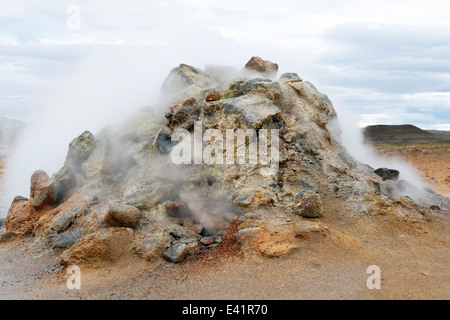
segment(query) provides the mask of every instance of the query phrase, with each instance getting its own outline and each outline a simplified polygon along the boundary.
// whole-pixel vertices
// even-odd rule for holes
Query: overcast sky
[[[450,1],[266,1],[262,0],[248,1],[175,0],[165,1],[112,1],[17,0],[0,2],[0,116],[30,121],[39,110],[45,109],[43,96],[51,95],[55,84],[74,78],[82,85],[96,88],[107,87],[99,93],[108,95],[108,81],[103,82],[102,78],[120,78],[110,91],[115,92],[118,85],[133,84],[129,94],[133,94],[136,86],[149,87],[148,93],[156,94],[138,73],[140,69],[160,82],[171,68],[182,62],[202,67],[209,63],[231,65],[240,69],[253,54],[280,63],[280,72],[296,72],[305,80],[312,81],[321,92],[328,94],[338,111],[346,110],[358,125],[411,123],[426,129],[450,129]],[[117,65],[130,66],[134,73],[126,72]],[[78,89],[77,94],[90,93],[84,89]],[[101,83],[86,84],[86,79]]]

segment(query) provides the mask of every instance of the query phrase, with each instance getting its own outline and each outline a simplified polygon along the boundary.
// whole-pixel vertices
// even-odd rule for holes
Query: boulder
[[[140,210],[135,207],[129,205],[123,204],[117,203],[119,204],[113,204],[110,206],[108,214],[105,217],[105,221],[108,226],[124,227],[133,228],[135,227],[139,219],[141,214]]]
[[[136,245],[133,249],[136,254],[147,261],[151,261],[161,256],[163,251],[165,247],[168,242],[167,238],[163,236],[155,236],[150,238],[142,240],[138,240]]]
[[[207,73],[200,69],[184,64],[180,64],[179,66],[171,70],[168,76],[165,80],[161,89],[163,95],[167,97],[176,94],[190,86],[195,86],[201,89],[205,89],[214,86],[214,80]]]
[[[191,248],[192,247],[187,244],[183,243],[179,243],[173,245],[166,250],[163,254],[164,259],[165,259],[170,262],[174,263],[178,263],[182,261],[188,254]]]
[[[374,171],[374,173],[377,175],[381,177],[383,181],[389,180],[396,181],[398,180],[400,172],[398,170],[385,168],[379,168]]]
[[[67,157],[73,166],[79,168],[84,161],[86,161],[96,147],[96,142],[93,134],[88,131],[85,131],[79,136],[70,142],[69,149]]]
[[[268,79],[260,78],[251,79],[239,80],[232,82],[229,86],[227,90],[223,95],[223,99],[234,98],[244,95],[251,94],[259,96],[264,97],[272,101],[275,106],[281,106],[282,90],[279,83],[272,81]],[[253,95],[253,99],[255,98]]]
[[[85,131],[78,137],[71,141],[64,165],[51,179],[51,187],[56,194],[56,203],[62,202],[65,197],[77,184],[77,178],[79,175],[83,176],[82,164],[87,160],[96,147],[96,142],[94,136],[89,131]]]
[[[55,237],[52,242],[52,248],[67,248],[71,246],[77,241],[84,235],[82,230],[74,230],[72,231],[63,233]]]
[[[200,115],[201,109],[197,102],[195,98],[191,98],[177,103],[171,107],[170,106],[170,111],[164,114],[168,121],[168,127],[172,130],[182,127],[186,129],[189,129],[193,127],[193,121]]]
[[[191,216],[192,214],[188,206],[185,202],[179,201],[181,202],[175,201],[177,202],[170,202],[165,206],[166,214],[171,217],[178,218],[186,218]]]
[[[301,199],[297,204],[294,210],[297,214],[307,218],[319,218],[322,214],[322,202],[319,194],[315,192],[309,191],[305,191],[301,193]]]
[[[30,195],[30,202],[33,207],[39,208],[43,207],[47,205],[53,205],[56,200],[56,192],[53,188],[51,184],[50,179],[46,172],[42,170],[37,170],[39,171],[34,172],[31,178]]]
[[[265,128],[273,126],[277,127],[281,126],[282,121],[280,109],[273,104],[268,98],[259,98],[246,95],[236,98],[224,100],[222,107],[225,112],[237,115],[239,119],[241,119],[246,126],[257,130],[264,127]]]
[[[278,72],[278,68],[279,68],[278,64],[268,61],[256,56],[254,56],[246,63],[245,68],[245,69],[255,71],[260,73],[264,73],[270,75],[274,75]]]
[[[20,234],[26,234],[31,231],[34,215],[35,212],[30,202],[25,198],[17,195],[14,199],[9,209],[5,223],[5,227],[7,231],[13,231]]]
[[[92,234],[87,235],[78,240],[71,248],[63,252],[60,258],[62,264],[67,265],[89,266],[94,267],[102,264],[115,262],[125,257],[132,252],[132,246],[134,235],[133,230],[128,228],[108,228]]]

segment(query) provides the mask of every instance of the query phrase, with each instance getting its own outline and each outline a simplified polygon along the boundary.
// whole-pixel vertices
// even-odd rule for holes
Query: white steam
[[[337,113],[342,133],[341,137],[343,146],[346,148],[350,155],[354,157],[356,160],[369,165],[375,169],[384,167],[400,171],[399,181],[404,180],[414,187],[410,188],[407,188],[404,193],[416,200],[420,200],[421,190],[428,186],[417,169],[411,164],[401,159],[377,153],[373,147],[364,143],[364,138],[361,128],[357,126],[358,115],[338,104]]]

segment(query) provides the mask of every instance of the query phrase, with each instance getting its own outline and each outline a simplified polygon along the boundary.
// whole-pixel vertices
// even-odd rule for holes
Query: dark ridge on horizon
[[[450,132],[442,131],[427,131],[410,124],[406,124],[402,125],[374,125],[363,128],[364,142],[376,144],[409,144],[432,143],[450,143]]]

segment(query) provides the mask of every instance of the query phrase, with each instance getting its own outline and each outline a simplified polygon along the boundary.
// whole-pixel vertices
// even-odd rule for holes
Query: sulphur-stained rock
[[[207,102],[213,101],[217,101],[220,100],[220,93],[219,91],[214,89],[208,92],[207,93],[205,100]]]
[[[75,264],[81,266],[98,266],[106,262],[110,263],[115,262],[129,255],[132,251],[134,235],[133,230],[128,228],[109,228],[107,229],[103,229],[95,233],[87,235],[78,240],[71,248],[63,252],[60,258],[62,264],[69,265]]]
[[[128,205],[117,203],[110,205],[108,214],[105,217],[105,221],[107,225],[112,226],[133,228],[135,227],[141,215],[141,211],[135,207]]]
[[[283,73],[280,77],[279,81],[282,82],[299,82],[303,81],[298,75],[297,73]]]
[[[211,76],[202,70],[185,64],[180,64],[179,66],[171,70],[168,76],[165,80],[161,89],[163,95],[168,96],[172,96],[177,93],[186,88],[193,85],[199,88],[207,88],[212,87],[215,83]]]
[[[249,70],[253,70],[262,73],[271,74],[275,74],[278,72],[278,68],[279,68],[278,64],[268,61],[256,56],[254,56],[246,63],[245,68]]]
[[[284,241],[265,241],[261,243],[260,243],[258,247],[258,251],[264,256],[271,258],[285,256],[290,254],[298,248],[298,246],[290,242]]]
[[[171,110],[164,115],[168,120],[168,127],[173,130],[184,125],[188,127],[184,129],[189,129],[189,124],[190,123],[185,123],[191,121],[193,126],[194,117],[200,115],[201,109],[197,103],[196,98],[191,98],[180,102],[174,105],[169,109]]]
[[[252,97],[248,95],[235,98],[224,100],[222,107],[225,112],[237,115],[247,127],[255,129],[274,127],[276,128],[282,126],[281,110],[273,104],[269,99],[265,98]]]
[[[35,212],[30,203],[26,198],[20,196],[14,197],[14,199],[9,209],[5,223],[5,227],[7,231],[12,231],[16,232],[20,234],[26,234],[30,232],[32,227],[34,215]]]
[[[294,211],[298,214],[304,217],[309,218],[319,218],[322,214],[322,202],[319,194],[311,191],[305,191],[301,193],[301,198],[295,207]]]
[[[302,221],[294,224],[294,230],[295,236],[299,237],[303,237],[305,238],[309,236],[310,234],[315,233],[321,232],[322,228],[316,223],[315,223],[308,221]]]
[[[81,166],[82,163],[87,160],[90,155],[96,147],[96,142],[93,134],[88,131],[85,131],[79,136],[70,142],[69,146],[68,157],[73,165],[77,167]]]
[[[330,100],[327,95],[320,93],[315,86],[311,83],[307,81],[298,81],[294,82],[287,82],[287,85],[293,88],[308,102],[310,106],[316,109],[316,114],[321,114],[325,115],[327,119],[332,119],[336,117],[336,112]]]
[[[383,181],[388,180],[397,181],[399,177],[400,172],[398,170],[385,168],[379,168],[374,171],[374,173],[377,175],[381,177]]]
[[[77,178],[83,175],[82,165],[89,157],[96,147],[96,142],[93,134],[88,131],[85,131],[79,136],[71,141],[64,165],[57,173],[52,176],[50,185],[56,194],[56,202],[58,203],[62,201],[71,190],[77,186]]]
[[[30,202],[33,207],[39,208],[43,207],[47,205],[53,205],[56,200],[56,192],[52,186],[49,177],[46,172],[42,170],[37,170],[39,171],[34,172],[31,178],[30,195]]]
[[[275,106],[281,106],[281,101],[282,91],[280,85],[276,82],[272,81],[268,79],[261,78],[252,79],[238,80],[231,83],[228,88],[226,92],[224,92],[223,97],[224,99],[231,98],[235,98],[243,95],[252,94],[258,96],[262,96],[267,98],[272,101]]]

